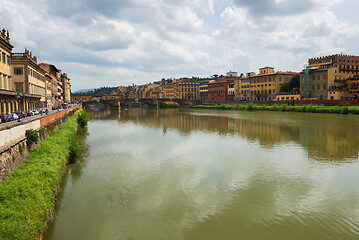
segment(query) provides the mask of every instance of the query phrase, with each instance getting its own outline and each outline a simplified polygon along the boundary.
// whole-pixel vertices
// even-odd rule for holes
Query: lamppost
[[[18,105],[20,116],[18,118],[18,122],[21,122],[21,116],[22,118],[21,110],[20,99],[21,97],[19,91],[17,91],[17,97]]]

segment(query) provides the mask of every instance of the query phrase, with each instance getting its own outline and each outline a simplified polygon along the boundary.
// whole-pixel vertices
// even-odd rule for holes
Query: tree
[[[288,86],[290,91],[294,91],[300,89],[300,76],[299,74],[295,74],[295,76],[294,74],[289,82],[289,86]]]
[[[280,92],[284,92],[289,93],[297,92],[300,88],[300,76],[299,74],[294,74],[289,82],[283,84],[280,89]]]
[[[287,92],[289,92],[290,88],[289,90],[289,83],[286,83],[282,84],[282,85],[280,89],[281,94],[282,93]]]

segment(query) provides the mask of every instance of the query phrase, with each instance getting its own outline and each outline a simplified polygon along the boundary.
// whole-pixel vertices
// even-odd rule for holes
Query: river
[[[88,151],[83,163],[71,168],[64,182],[64,190],[60,197],[56,221],[50,226],[46,239],[50,240],[95,239],[153,240],[170,239],[189,240],[266,239],[270,240],[299,239],[313,240],[328,239],[359,239],[359,117],[351,115],[275,112],[253,112],[175,109],[131,109],[118,111],[102,109],[88,112],[90,119],[89,124]]]

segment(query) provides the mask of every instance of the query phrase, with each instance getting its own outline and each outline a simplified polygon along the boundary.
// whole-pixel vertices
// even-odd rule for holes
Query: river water
[[[164,239],[196,240],[225,239],[271,239],[275,240],[288,239],[359,239],[359,117],[349,115],[275,112],[247,112],[177,109],[154,110],[146,109],[133,109],[117,111],[105,109],[87,112],[90,116],[88,141],[89,149],[83,163],[71,168],[65,180],[64,191],[61,195],[56,220],[50,227],[46,239],[87,239],[159,240]]]

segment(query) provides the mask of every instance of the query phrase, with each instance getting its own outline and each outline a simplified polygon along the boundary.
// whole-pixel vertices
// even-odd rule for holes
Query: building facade
[[[199,99],[203,101],[208,101],[208,82],[209,84],[210,80],[204,80],[199,82]]]
[[[174,81],[172,81],[172,82],[164,84],[162,87],[163,89],[164,98],[171,99],[178,99],[178,83]]]
[[[71,90],[70,79],[69,79],[67,74],[66,73],[62,73],[61,76],[62,88],[63,100],[66,104],[67,103],[71,102]]]
[[[234,84],[234,83],[235,78],[231,77],[221,77],[214,81],[210,81],[208,84],[208,101],[223,102],[229,101],[228,96],[228,89],[229,85]],[[234,89],[234,85],[233,86],[233,91]]]
[[[178,85],[178,98],[181,99],[186,99],[190,100],[195,99],[195,100],[199,99],[199,85],[201,85],[197,82],[191,81],[190,79],[184,78],[186,79],[180,79],[177,85]]]
[[[13,86],[16,92],[29,94],[33,95],[34,101],[32,101],[32,105],[36,105],[29,108],[40,108],[45,107],[46,103],[46,88],[45,71],[37,64],[37,60],[35,56],[33,57],[30,51],[29,52],[26,48],[24,53],[12,53],[12,61],[13,81]]]
[[[353,95],[353,90],[350,90],[351,83],[355,83],[354,79],[359,73],[359,57],[345,54],[337,54],[333,55],[308,59],[308,70],[307,81],[305,81],[305,71],[300,72],[300,79],[301,85],[300,92],[302,96],[306,96],[305,89],[307,83],[308,93],[308,97],[312,99],[325,100],[327,99],[332,100],[337,100],[346,99]]]
[[[0,33],[0,113],[3,114],[13,111],[18,108],[17,100],[12,91],[12,85],[11,62],[11,56],[13,47],[10,42],[9,32],[4,29]]]
[[[51,89],[52,90],[51,107],[56,107],[62,104],[63,102],[63,92],[62,87],[63,85],[61,79],[61,70],[55,67],[54,65],[46,63],[40,63],[39,65],[48,75],[52,80]]]
[[[241,78],[236,82],[238,85],[236,88],[238,92],[236,95],[236,100],[258,101],[262,101],[275,100],[277,95],[280,91],[282,84],[289,82],[291,78],[295,73],[290,71],[284,72],[275,72],[273,67],[264,67],[259,69],[259,74],[255,74],[254,72],[247,73],[246,77]]]

